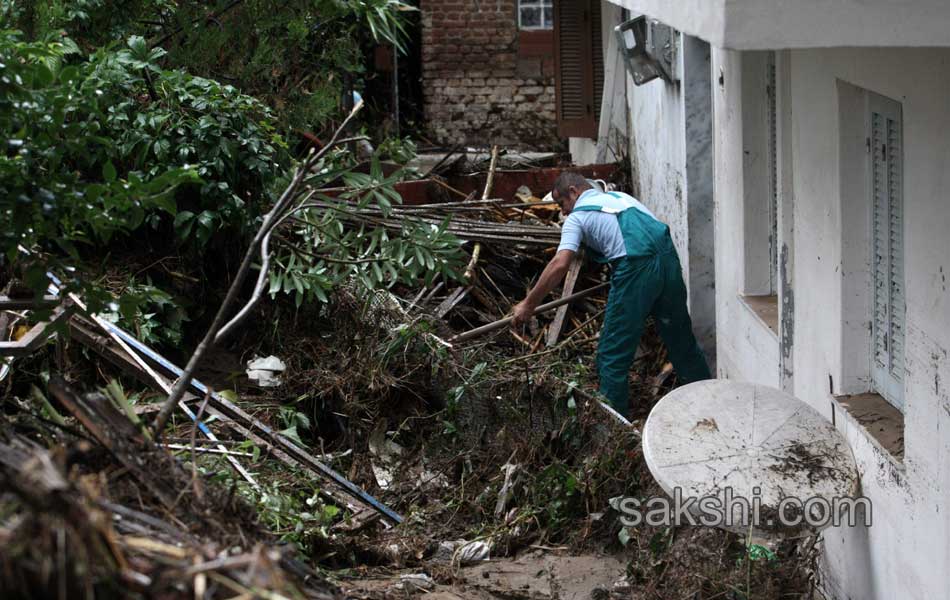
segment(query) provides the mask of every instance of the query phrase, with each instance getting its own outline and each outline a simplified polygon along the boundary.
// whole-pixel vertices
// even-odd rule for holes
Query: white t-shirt
[[[593,189],[588,189],[578,199],[573,210],[566,218],[562,225],[561,240],[557,250],[568,250],[577,251],[583,244],[610,260],[626,256],[626,248],[616,214],[598,211],[577,211],[578,207],[589,205],[603,206],[610,210],[618,212],[632,207],[655,218],[652,212],[630,195],[619,192],[612,192],[622,197],[618,197]]]

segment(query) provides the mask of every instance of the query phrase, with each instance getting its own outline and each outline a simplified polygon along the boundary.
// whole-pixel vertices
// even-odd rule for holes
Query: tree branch
[[[313,167],[330,149],[337,145],[341,133],[363,106],[363,101],[356,104],[325,147],[316,153],[312,151],[296,171],[290,183],[264,219],[263,223],[250,244],[225,298],[218,310],[210,327],[190,358],[181,376],[177,379],[159,413],[153,427],[154,439],[158,442],[172,412],[190,385],[197,367],[206,354],[222,337],[217,335],[225,322],[225,318],[239,293],[257,250],[262,246],[274,227],[282,221],[286,212],[297,196],[297,192]],[[230,331],[236,326],[238,321],[233,319],[228,323]],[[262,276],[266,278],[266,272],[262,270]],[[245,314],[249,311],[240,311]]]

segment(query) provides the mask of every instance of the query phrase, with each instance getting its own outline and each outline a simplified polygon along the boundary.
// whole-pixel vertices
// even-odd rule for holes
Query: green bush
[[[150,47],[142,37],[131,36],[125,46],[109,45],[87,56],[66,36],[52,42],[28,42],[16,31],[1,31],[0,40],[0,148],[0,211],[7,226],[0,228],[0,251],[7,260],[18,262],[19,273],[37,294],[46,288],[46,271],[51,268],[67,278],[66,291],[80,291],[94,312],[111,303],[112,298],[93,283],[109,257],[133,250],[140,242],[150,255],[177,252],[197,269],[228,266],[218,250],[226,246],[242,249],[273,199],[273,191],[285,184],[293,163],[268,107],[232,86],[160,66],[166,51]],[[442,227],[407,221],[398,232],[347,223],[341,214],[376,203],[387,216],[392,205],[402,200],[392,187],[402,176],[401,172],[385,178],[376,158],[369,174],[354,173],[355,157],[339,148],[320,161],[306,183],[314,189],[342,183],[349,189],[335,209],[302,211],[280,231],[269,292],[293,294],[298,305],[309,299],[325,301],[329,290],[344,281],[355,281],[371,288],[432,279],[438,273],[454,278],[462,260],[459,241]],[[179,343],[181,322],[188,319],[171,298],[150,284],[133,292],[130,286],[115,305],[124,323],[148,334],[163,325],[172,333],[163,342]],[[411,143],[392,143],[387,153],[406,155],[412,151]],[[373,17],[376,35],[383,17]],[[30,249],[30,258],[21,257],[20,248]],[[318,193],[317,198],[331,203],[336,200]]]
[[[282,130],[304,129],[321,133],[338,115],[347,77],[359,91],[365,63],[365,48],[381,42],[393,43],[401,49],[405,36],[401,14],[414,8],[396,0],[240,0],[124,0],[119,11],[111,0],[0,0],[0,18],[27,32],[30,39],[65,33],[86,51],[137,35],[168,50],[164,65],[179,68],[193,74],[227,82],[268,104],[276,113]]]
[[[244,232],[259,213],[267,190],[290,161],[283,141],[271,125],[269,109],[230,86],[157,67],[162,50],[149,50],[141,38],[131,38],[126,49],[101,49],[85,60],[68,38],[58,42],[24,42],[19,32],[0,31],[0,137],[4,151],[0,156],[0,211],[7,226],[0,229],[0,250],[12,261],[20,246],[80,261],[84,248],[100,246],[147,225],[154,228],[173,220],[181,242],[193,244],[198,250],[222,227]],[[35,263],[26,278],[36,289],[45,287],[42,269]]]

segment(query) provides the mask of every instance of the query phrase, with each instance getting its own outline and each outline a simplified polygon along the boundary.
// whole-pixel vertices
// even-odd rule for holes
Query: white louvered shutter
[[[869,140],[872,205],[872,332],[871,365],[872,379],[875,390],[898,408],[903,408],[905,329],[904,249],[903,236],[903,194],[901,108],[899,103],[871,93],[870,98]]]
[[[770,286],[770,293],[776,294],[778,290],[778,201],[779,197],[778,186],[778,125],[777,102],[777,74],[775,54],[773,51],[770,56],[767,66],[768,147],[767,152],[768,159],[769,197],[769,228]]]

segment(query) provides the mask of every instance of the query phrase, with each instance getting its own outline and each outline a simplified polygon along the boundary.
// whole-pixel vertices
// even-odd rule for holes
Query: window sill
[[[745,305],[775,336],[779,336],[779,322],[778,299],[777,295],[760,296],[744,295],[740,295],[740,299]]]
[[[874,442],[902,467],[904,456],[904,415],[880,395],[876,393],[859,394],[834,397],[838,405],[859,425],[863,428]]]

